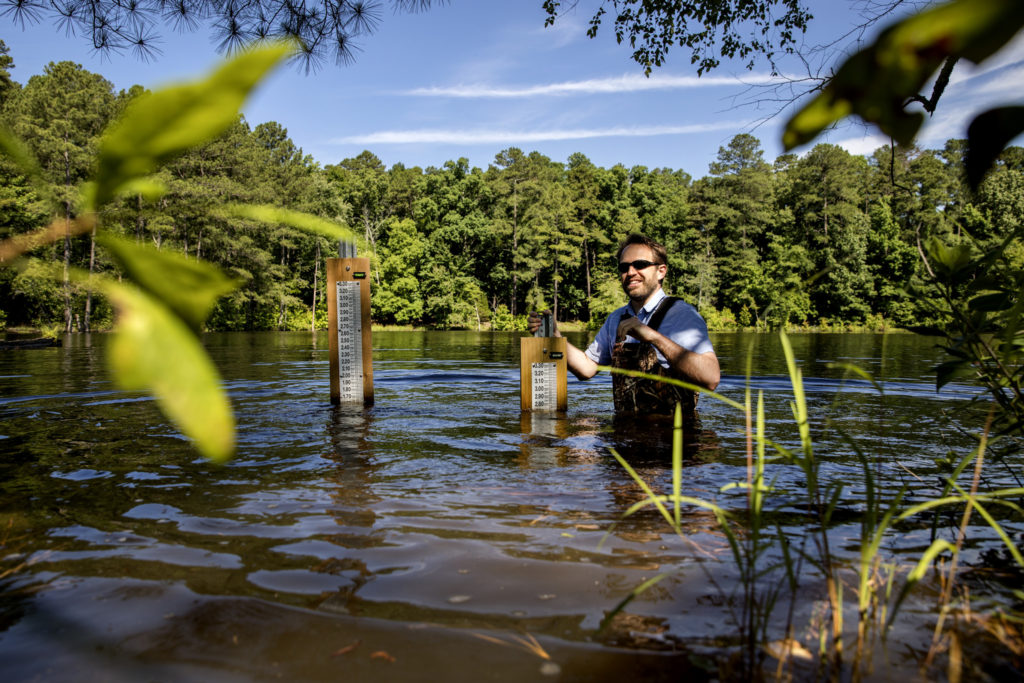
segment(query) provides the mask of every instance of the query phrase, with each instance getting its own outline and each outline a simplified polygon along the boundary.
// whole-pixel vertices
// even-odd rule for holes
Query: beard
[[[660,282],[655,274],[649,278],[641,276],[639,279],[635,278],[630,278],[622,283],[623,290],[631,301],[638,303],[642,305],[660,286]],[[630,287],[633,283],[638,283],[634,286]]]

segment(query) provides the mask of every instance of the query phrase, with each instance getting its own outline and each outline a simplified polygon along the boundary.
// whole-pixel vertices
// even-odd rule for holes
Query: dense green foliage
[[[206,325],[212,329],[307,329],[325,322],[323,261],[336,247],[324,237],[212,210],[225,202],[277,205],[340,221],[362,235],[373,260],[374,318],[379,324],[511,328],[529,308],[552,307],[560,320],[599,320],[623,300],[614,271],[614,249],[628,232],[642,231],[666,243],[671,254],[669,288],[698,306],[715,329],[743,326],[911,325],[936,321],[936,312],[905,293],[923,266],[917,247],[933,237],[954,245],[970,237],[994,245],[1018,225],[1024,200],[1024,153],[1010,148],[975,196],[963,181],[964,142],[951,140],[942,151],[883,147],[868,159],[822,143],[801,157],[786,155],[769,164],[756,137],[740,133],[721,149],[706,176],[695,180],[682,170],[596,166],[580,153],[563,163],[513,148],[500,151],[486,171],[455,159],[438,168],[387,167],[369,151],[324,169],[295,146],[279,123],[251,126],[241,118],[222,135],[171,161],[156,174],[168,192],[150,201],[141,189],[112,200],[101,218],[107,230],[134,241],[216,264],[244,284],[219,302]],[[0,238],[24,233],[77,211],[74,200],[96,163],[96,144],[103,129],[142,89],[116,93],[108,81],[71,63],[58,63],[19,86],[3,67],[3,120],[38,156],[45,187],[33,185],[10,164],[0,166]],[[112,309],[78,283],[34,276],[57,265],[119,275],[117,260],[88,234],[36,249],[21,270],[0,270],[0,300],[9,325],[59,326],[69,330],[109,326]],[[52,217],[43,201],[48,192],[63,212]]]

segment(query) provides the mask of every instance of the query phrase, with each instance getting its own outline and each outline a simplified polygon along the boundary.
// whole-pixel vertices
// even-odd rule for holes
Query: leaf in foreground
[[[853,113],[876,125],[900,144],[909,144],[926,118],[922,112],[908,112],[904,108],[908,98],[917,95],[948,57],[965,58],[975,63],[983,61],[1007,44],[1024,24],[1024,4],[1017,0],[954,0],[916,13],[884,30],[875,42],[846,60],[821,92],[803,107],[787,122],[783,137],[784,148],[788,150],[811,141],[825,129]]]
[[[181,254],[140,244],[105,233],[97,237],[101,244],[112,252],[134,282],[144,290],[160,300],[195,329],[199,329],[221,296],[235,289],[236,283],[228,278],[214,265],[188,258]]]
[[[116,330],[109,348],[108,364],[118,385],[128,391],[151,390],[161,409],[208,459],[221,462],[230,457],[234,448],[234,418],[218,373],[196,337],[171,311],[143,292],[122,284],[107,281],[101,286],[118,311]]]
[[[205,79],[144,94],[130,103],[117,124],[103,137],[98,154],[98,167],[89,208],[96,210],[125,188],[126,184],[135,179],[153,173],[159,166],[191,148],[218,136],[234,123],[247,96],[269,71],[295,51],[295,45],[290,42],[279,42],[241,52],[221,66]]]
[[[307,213],[269,205],[237,204],[230,204],[222,207],[221,211],[225,214],[273,225],[287,225],[311,234],[324,236],[331,239],[358,242],[360,237],[348,228],[326,219]]]
[[[989,110],[977,116],[968,127],[968,151],[966,159],[966,174],[971,187],[976,190],[986,174],[1005,147],[1024,131],[1024,106],[1007,106]]]

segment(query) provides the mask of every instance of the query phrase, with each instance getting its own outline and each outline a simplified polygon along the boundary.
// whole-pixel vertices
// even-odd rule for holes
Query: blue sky
[[[451,0],[422,14],[393,14],[385,8],[377,33],[360,38],[356,62],[350,66],[327,65],[309,76],[295,66],[282,68],[263,85],[244,109],[251,126],[272,119],[286,127],[293,141],[322,164],[332,164],[369,148],[389,166],[400,161],[408,166],[441,166],[445,161],[466,157],[472,165],[486,168],[500,150],[514,146],[564,162],[572,152],[583,152],[598,166],[635,165],[681,169],[696,177],[705,175],[719,148],[740,132],[759,136],[769,161],[782,152],[779,140],[785,116],[775,116],[772,103],[749,104],[769,81],[764,64],[750,71],[729,63],[698,80],[682,49],[670,53],[668,64],[646,79],[626,48],[616,44],[608,23],[593,41],[585,36],[586,25],[595,2],[580,1],[578,10],[546,29],[540,0]],[[6,18],[0,18],[0,34],[15,61],[14,79],[24,83],[51,61],[72,60],[112,81],[118,90],[138,83],[150,88],[206,73],[220,57],[208,28],[184,35],[162,28],[161,57],[147,64],[128,54],[103,56],[93,52],[87,39],[66,37],[47,23],[22,30]],[[1019,39],[984,67],[958,68],[937,112],[920,137],[921,146],[940,147],[947,138],[964,136],[969,114],[997,102],[1018,101],[1024,77],[1024,39]],[[861,20],[845,1],[822,0],[810,3],[816,19],[806,39],[808,45],[845,34]],[[819,140],[841,144],[854,153],[868,153],[884,142],[872,129],[850,124]],[[800,63],[783,64],[783,71],[799,74]]]

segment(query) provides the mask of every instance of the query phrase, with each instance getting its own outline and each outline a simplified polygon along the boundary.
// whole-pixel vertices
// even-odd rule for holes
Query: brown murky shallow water
[[[670,431],[664,424],[627,424],[612,419],[610,381],[569,382],[570,410],[560,417],[519,413],[518,337],[512,333],[375,333],[376,404],[371,409],[332,406],[328,403],[326,337],[307,334],[210,335],[205,341],[226,382],[239,422],[239,455],[224,468],[207,464],[163,421],[148,398],[114,390],[103,371],[104,336],[70,337],[63,347],[0,354],[3,554],[0,612],[0,670],[3,680],[454,680],[706,680],[728,672],[737,639],[738,574],[714,517],[695,508],[686,510],[685,539],[675,535],[653,510],[622,517],[643,495],[608,453],[615,446],[659,490],[668,490]],[[890,488],[906,482],[906,471],[933,474],[936,455],[968,443],[941,414],[956,412],[972,390],[958,386],[936,395],[929,370],[937,358],[932,342],[907,335],[797,335],[792,338],[804,371],[818,449],[827,478],[844,478],[857,466],[844,433],[880,454]],[[684,492],[741,511],[744,495],[719,489],[746,476],[742,417],[707,399],[687,436]],[[752,385],[765,392],[768,421],[780,443],[797,443],[787,401],[792,397],[777,339],[769,335],[720,335],[714,339],[726,373],[721,392],[742,401],[747,347],[754,343]],[[888,646],[875,652],[877,678],[913,675],[932,635],[934,591],[927,587],[904,607]],[[812,521],[788,495],[802,484],[796,467],[771,465],[778,521],[797,539]],[[805,640],[812,636],[823,588],[809,578],[794,607],[793,620]],[[929,541],[927,528],[896,533],[885,546],[891,556],[915,561]],[[832,362],[857,362],[885,384],[884,396],[865,381],[844,382]],[[830,535],[840,555],[852,561],[857,553],[855,524],[838,523]],[[963,562],[983,566],[999,542],[982,528]],[[599,629],[603,618],[638,585],[664,572],[667,576]],[[997,581],[984,587],[994,599],[1004,599],[1010,589]],[[863,493],[851,489],[841,505],[856,512]]]

